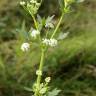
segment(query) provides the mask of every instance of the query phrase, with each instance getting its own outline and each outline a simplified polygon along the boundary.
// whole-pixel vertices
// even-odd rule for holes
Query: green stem
[[[43,70],[44,60],[45,55],[45,51],[42,47],[41,58],[39,68],[40,72],[41,71]],[[38,90],[40,87],[41,77],[43,76],[39,75],[38,74],[37,81],[37,91],[35,92],[35,96],[38,96],[38,91],[40,90]]]
[[[56,33],[57,32],[60,25],[62,21],[64,14],[64,12],[63,12],[57,25],[51,37],[52,39]]]
[[[33,19],[36,29],[38,30],[38,25],[34,15],[31,15]]]
[[[33,19],[36,29],[36,30],[40,30],[38,28],[38,21],[37,23],[36,19],[34,15],[31,15]],[[41,42],[41,37],[39,35],[39,39]]]

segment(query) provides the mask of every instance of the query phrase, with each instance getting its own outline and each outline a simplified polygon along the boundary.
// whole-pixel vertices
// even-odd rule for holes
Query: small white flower
[[[45,40],[44,38],[42,42],[44,43],[42,44],[49,45],[50,40],[45,38]]]
[[[28,43],[23,43],[21,46],[21,50],[25,52],[26,50],[27,52],[30,47],[30,44]]]
[[[36,0],[31,0],[30,3],[37,3]]]
[[[41,33],[37,30],[33,30],[31,33],[31,36],[35,38],[37,38],[35,37]]]
[[[36,75],[42,75],[42,71],[41,70],[37,70],[36,73]]]
[[[46,77],[45,80],[46,83],[49,83],[51,79],[51,77]]]
[[[25,3],[26,2],[22,1],[21,0],[20,5],[25,5]]]
[[[50,39],[49,45],[52,47],[58,46],[57,45],[57,40],[55,39]]]
[[[43,87],[40,91],[40,94],[42,94],[46,93],[47,89],[45,86],[44,89]]]

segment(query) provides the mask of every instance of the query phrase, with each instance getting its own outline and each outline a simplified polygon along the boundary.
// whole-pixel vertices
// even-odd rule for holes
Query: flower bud
[[[37,70],[36,73],[36,75],[40,75],[41,76],[42,75],[42,71],[41,70]]]
[[[32,36],[30,37],[36,38],[38,34],[39,36],[40,32],[37,30],[33,30],[30,35]]]
[[[26,4],[23,0],[22,2],[21,0],[20,5],[22,5],[22,6]]]
[[[30,44],[28,43],[23,43],[21,46],[21,50],[25,52],[26,50],[27,52],[30,47]]]
[[[45,80],[46,83],[49,83],[51,79],[51,77],[46,77]]]

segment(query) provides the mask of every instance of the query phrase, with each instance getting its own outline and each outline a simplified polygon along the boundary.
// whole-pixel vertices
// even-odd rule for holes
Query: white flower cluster
[[[30,3],[33,4],[37,5],[38,6],[41,4],[36,1],[38,0],[31,0]]]
[[[36,1],[38,0],[31,0],[30,3],[35,5],[34,9],[35,7],[38,11],[38,8],[40,5],[41,4]]]
[[[54,47],[57,46],[58,41],[55,39],[45,39],[47,38],[43,39],[42,43],[43,41],[43,45],[44,44],[48,46]]]
[[[40,94],[45,94],[47,90],[47,87],[44,87],[44,84],[42,82],[40,85]],[[51,79],[51,77],[46,77],[45,80],[46,83],[49,83]]]
[[[37,3],[36,0],[31,0],[30,3]]]
[[[30,3],[33,4],[40,5],[40,3],[39,3],[35,0],[30,0]],[[24,1],[20,1],[20,5],[25,5],[27,3]]]
[[[38,3],[37,0],[30,0],[29,2],[21,1],[20,4],[21,6],[25,6],[29,13],[32,14],[36,14],[41,4],[42,3]]]
[[[45,87],[44,83],[41,83],[39,87],[40,87],[39,90],[40,95],[41,94],[45,94],[47,90],[47,87]],[[37,83],[35,83],[33,87],[34,89],[35,91],[37,87]]]
[[[46,77],[45,80],[46,83],[49,83],[51,79],[51,77]]]
[[[30,35],[32,36],[30,37],[36,38],[38,34],[39,36],[40,32],[39,31],[34,29],[33,31],[32,29],[32,31]]]
[[[42,71],[41,70],[37,70],[36,73],[36,75],[40,75],[41,76],[42,75]]]
[[[45,79],[45,83],[41,83],[39,87],[41,87],[39,89],[39,93],[43,95],[44,94],[47,92],[48,88],[46,85],[47,84],[50,82],[51,78],[52,77],[46,77]],[[37,70],[36,73],[37,75],[41,75],[43,73],[39,70]],[[38,88],[37,83],[35,83],[33,87],[34,89],[35,90],[36,90],[37,86]]]
[[[27,43],[23,43],[21,46],[21,50],[24,52],[28,51],[30,47],[30,44],[26,42]],[[39,36],[40,32],[37,30],[33,30],[30,35],[32,36],[30,37],[36,38],[38,34]]]
[[[25,1],[21,1],[20,4],[21,5],[25,5],[26,4]]]
[[[21,50],[25,52],[26,50],[27,52],[30,47],[30,44],[28,43],[23,43],[21,46]]]

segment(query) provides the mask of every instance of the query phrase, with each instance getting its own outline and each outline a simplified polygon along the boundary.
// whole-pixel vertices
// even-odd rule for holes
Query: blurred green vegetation
[[[60,96],[96,96],[96,43],[96,0],[84,0],[86,1],[82,4],[74,6],[72,7],[74,8],[72,13],[68,14],[64,17],[64,20],[60,27],[58,33],[62,31],[65,32],[70,32],[69,37],[60,43],[58,47],[54,49],[50,49],[48,50],[48,54],[46,56],[46,60],[44,68],[44,78],[46,75],[52,77],[52,83],[49,85],[53,85],[52,88],[56,86],[58,86],[56,87],[62,90],[62,91]],[[0,96],[24,96],[28,95],[30,96],[31,93],[24,90],[24,86],[31,87],[36,77],[35,76],[35,72],[38,66],[40,57],[40,53],[37,47],[32,46],[30,52],[26,53],[21,52],[20,47],[23,41],[25,41],[23,33],[21,29],[23,20],[25,19],[26,23],[26,30],[28,30],[33,23],[30,16],[24,12],[24,11],[18,4],[18,0],[17,1],[11,0],[1,0],[0,3]],[[56,16],[55,20],[57,21],[60,14],[59,12],[58,14],[59,7],[57,1],[58,0],[44,0],[44,2],[41,7],[39,11],[40,16],[45,16],[49,15],[56,14]]]

